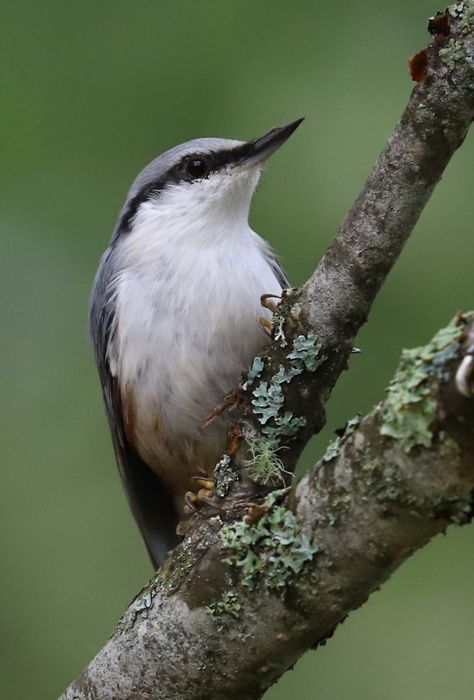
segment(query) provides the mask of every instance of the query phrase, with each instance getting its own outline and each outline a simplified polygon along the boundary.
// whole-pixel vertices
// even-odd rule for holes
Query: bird
[[[120,212],[108,246],[100,260],[91,295],[89,314],[89,330],[119,471],[130,506],[154,566],[159,567],[168,552],[180,541],[175,529],[185,514],[185,497],[196,474],[212,480],[213,468],[225,449],[231,419],[223,413],[203,427],[207,415],[234,389],[254,358],[270,340],[264,326],[271,324],[272,310],[262,307],[262,295],[280,296],[290,283],[272,247],[250,227],[248,219],[251,202],[265,160],[287,140],[304,119],[299,119],[249,141],[199,137],[169,149],[150,162],[135,178]]]

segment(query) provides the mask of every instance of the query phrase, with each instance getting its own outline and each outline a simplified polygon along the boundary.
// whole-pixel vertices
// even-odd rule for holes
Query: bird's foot
[[[262,307],[270,310],[273,314],[277,312],[278,308],[277,304],[271,300],[276,299],[281,300],[282,297],[277,295],[271,294],[263,294],[260,298],[260,302]]]
[[[260,298],[260,303],[262,307],[269,310],[273,314],[277,313],[278,308],[277,304],[272,299],[281,299],[281,297],[277,295],[271,294],[263,294]],[[272,337],[272,321],[265,317],[261,315],[257,316],[257,320],[260,325],[262,329],[268,337]]]
[[[184,499],[185,501],[185,513],[190,514],[198,512],[204,505],[208,505],[216,510],[221,511],[220,507],[215,504],[213,500],[215,485],[215,483],[213,479],[198,476],[192,478],[192,483],[198,488],[198,492],[190,491],[186,492]]]
[[[259,315],[258,317],[257,315],[257,321],[264,332],[268,337],[271,337],[272,322],[268,320],[268,319],[264,317]]]
[[[201,427],[205,428],[211,424],[216,418],[222,414],[225,410],[233,408],[239,401],[241,392],[240,388],[238,388],[233,390],[228,394],[224,397],[223,401],[212,409],[205,419]]]

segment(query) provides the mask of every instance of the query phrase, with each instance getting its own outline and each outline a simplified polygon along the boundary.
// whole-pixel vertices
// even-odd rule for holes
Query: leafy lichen
[[[459,350],[459,341],[466,321],[472,315],[465,315],[462,319],[456,318],[445,328],[439,331],[428,345],[410,350],[403,350],[399,367],[387,390],[387,397],[381,411],[382,424],[380,432],[397,440],[404,451],[408,453],[417,445],[428,447],[432,444],[433,427],[437,414],[436,393],[439,381],[446,380],[446,362],[456,357]]]
[[[297,368],[305,369],[309,372],[314,372],[318,367],[326,359],[324,355],[320,356],[320,351],[322,346],[318,341],[317,337],[313,332],[309,332],[306,336],[302,335],[297,336],[293,342],[293,349],[287,356],[293,366]]]
[[[250,442],[248,446],[249,452],[249,458],[243,462],[246,469],[251,480],[265,486],[271,484],[275,486],[279,484],[285,484],[288,477],[292,477],[292,473],[285,469],[282,461],[277,454],[277,449],[267,440],[258,438]]]
[[[247,375],[246,381],[242,384],[242,388],[245,392],[260,376],[262,372],[264,367],[264,363],[261,357],[257,356],[254,359],[251,367]]]
[[[272,378],[272,383],[279,384],[290,383],[293,378],[294,377],[303,372],[303,368],[292,365],[288,368],[286,368],[281,364],[278,371]]]
[[[251,589],[262,583],[267,589],[283,592],[288,584],[300,573],[306,562],[311,561],[319,550],[318,546],[312,543],[310,535],[302,530],[296,515],[282,505],[273,504],[257,523],[249,524],[242,520],[224,526],[219,533],[227,553],[226,560],[238,573],[241,585]],[[271,498],[266,504],[272,503]]]
[[[251,402],[254,407],[254,412],[259,418],[259,422],[264,425],[272,418],[276,418],[280,409],[284,403],[284,394],[279,384],[270,384],[266,381],[262,381],[253,392],[253,398]]]
[[[305,416],[295,416],[290,412],[285,412],[284,416],[277,416],[274,421],[274,425],[267,425],[262,428],[262,432],[269,443],[276,449],[279,445],[281,437],[291,438],[295,437],[301,428],[305,426],[307,422]]]
[[[261,381],[253,391],[251,401],[254,413],[257,417],[262,427],[262,433],[273,448],[278,448],[281,437],[290,438],[295,437],[299,430],[306,425],[306,419],[302,416],[296,416],[287,411],[282,414],[285,398],[282,388],[282,384],[291,382],[294,377],[306,371],[313,373],[326,358],[320,355],[321,345],[312,331],[305,335],[300,335],[293,340],[292,348],[287,356],[289,362],[287,367],[280,365],[277,372],[273,376],[270,381]]]
[[[306,424],[306,418],[294,416],[291,412],[280,413],[284,403],[284,395],[280,385],[277,383],[262,381],[253,393],[252,403],[254,407],[254,412],[257,416],[262,427],[261,430],[266,439],[273,448],[277,448],[282,437],[290,438],[295,436],[301,427]]]
[[[386,435],[398,440],[403,450],[408,453],[415,445],[431,446],[433,432],[431,427],[436,417],[436,402],[432,394],[431,371],[429,363],[422,361],[418,349],[403,351],[401,361],[396,374],[387,391],[388,395],[381,414],[383,422],[380,431],[382,435]]]

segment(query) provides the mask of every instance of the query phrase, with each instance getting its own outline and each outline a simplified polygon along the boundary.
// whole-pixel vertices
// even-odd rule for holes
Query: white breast
[[[220,231],[196,231],[194,236],[179,235],[176,219],[169,228],[150,219],[142,226],[136,225],[128,240],[122,244],[123,255],[122,268],[116,283],[116,327],[114,351],[117,375],[123,394],[132,390],[135,401],[137,448],[148,463],[163,459],[163,439],[170,446],[188,441],[201,443],[222,441],[225,425],[223,421],[218,421],[208,429],[201,429],[204,418],[230,390],[238,386],[241,373],[247,369],[253,357],[268,340],[258,321],[259,316],[269,317],[269,312],[261,307],[260,296],[266,293],[280,295],[281,287],[266,257],[267,245],[246,224],[225,235]]]

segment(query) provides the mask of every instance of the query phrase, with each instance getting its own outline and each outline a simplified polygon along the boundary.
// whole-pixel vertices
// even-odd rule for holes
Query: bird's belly
[[[132,442],[144,461],[175,489],[182,477],[189,489],[189,477],[201,473],[211,474],[216,460],[225,447],[229,418],[223,415],[206,428],[201,428],[205,418],[227,393],[238,386],[241,374],[248,368],[252,359],[266,343],[268,339],[258,321],[258,315],[269,317],[269,312],[260,306],[260,296],[265,293],[280,294],[281,288],[270,267],[266,265],[263,274],[245,280],[203,276],[199,284],[161,285],[154,280],[152,295],[142,294],[145,287],[142,277],[135,281],[131,275],[122,291],[117,338],[118,359],[117,372],[122,394],[128,397],[132,418]]]
[[[200,327],[187,327],[175,337],[159,330],[163,324],[159,322],[155,325],[156,334],[149,345],[142,352],[141,371],[137,376],[133,386],[135,408],[136,434],[135,439],[141,455],[152,467],[155,463],[175,468],[184,462],[196,462],[195,469],[208,465],[224,448],[229,419],[225,414],[215,420],[206,428],[202,427],[207,415],[230,391],[238,386],[241,374],[246,370],[252,358],[266,344],[266,338],[254,317],[241,324],[239,334],[234,337],[224,337],[220,329],[216,328],[210,343],[200,336]]]

